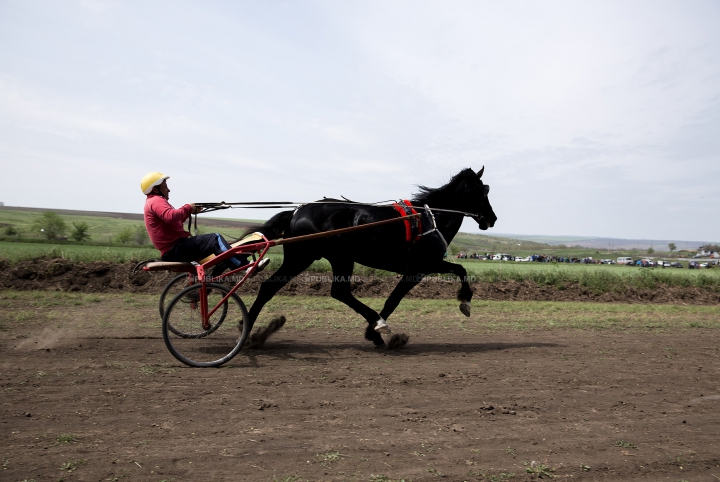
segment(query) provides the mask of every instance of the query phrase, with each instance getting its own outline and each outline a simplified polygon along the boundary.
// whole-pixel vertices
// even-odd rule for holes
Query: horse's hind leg
[[[351,292],[350,283],[354,263],[351,261],[330,260],[333,270],[333,280],[331,288],[331,296],[339,301],[344,303],[366,319],[368,326],[365,333],[365,338],[373,342],[376,347],[383,346],[385,343],[381,335],[374,329],[380,318],[376,312],[353,296]]]
[[[423,279],[425,275],[421,273],[419,273],[412,275],[404,275],[400,281],[396,286],[386,301],[380,315],[385,321],[391,315],[408,292],[414,287]]]

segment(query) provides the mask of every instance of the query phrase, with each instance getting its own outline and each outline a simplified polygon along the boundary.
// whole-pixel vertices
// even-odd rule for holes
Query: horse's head
[[[484,184],[481,179],[484,171],[484,166],[480,171],[476,172],[468,167],[457,174],[445,185],[439,188],[430,188],[418,185],[420,192],[413,197],[413,202],[421,206],[426,203],[433,208],[442,208],[460,211],[468,214],[477,222],[480,229],[485,230],[494,226],[497,218],[488,200],[489,186]]]
[[[480,229],[485,230],[494,226],[497,218],[490,204],[488,197],[490,186],[482,182],[481,178],[484,171],[484,166],[468,181],[468,193],[469,191],[468,201],[470,205],[470,211],[473,215],[472,218],[477,222]]]

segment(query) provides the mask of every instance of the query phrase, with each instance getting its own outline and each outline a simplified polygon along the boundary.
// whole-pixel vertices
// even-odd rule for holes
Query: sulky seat
[[[193,273],[197,271],[194,264],[189,262],[170,262],[160,261],[158,262],[151,262],[146,264],[143,268],[143,270],[148,271],[162,271],[185,272],[189,272]]]

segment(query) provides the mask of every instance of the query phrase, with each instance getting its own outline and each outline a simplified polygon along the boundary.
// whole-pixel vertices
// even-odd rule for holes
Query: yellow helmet
[[[150,172],[143,177],[141,181],[141,189],[143,193],[147,195],[151,192],[154,187],[160,185],[165,179],[169,179],[169,177],[159,172]]]

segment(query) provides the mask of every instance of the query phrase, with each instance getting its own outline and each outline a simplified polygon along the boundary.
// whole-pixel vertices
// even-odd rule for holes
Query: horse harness
[[[447,252],[448,244],[444,237],[437,227],[436,221],[433,213],[426,203],[422,215],[411,219],[406,219],[404,222],[406,230],[405,240],[408,242],[416,242],[423,236],[434,235],[442,244],[444,248],[444,252]],[[401,203],[395,202],[393,204],[394,209],[402,216],[414,215],[418,214],[412,204],[409,200],[401,200]],[[432,226],[432,228],[423,232],[423,223],[426,226]]]
[[[411,219],[407,219],[404,221],[405,229],[405,239],[407,242],[416,241],[422,236],[422,222],[416,211],[409,200],[401,200],[401,204],[395,201],[393,204],[394,209],[399,212],[401,216],[406,216],[413,215],[418,216]]]

